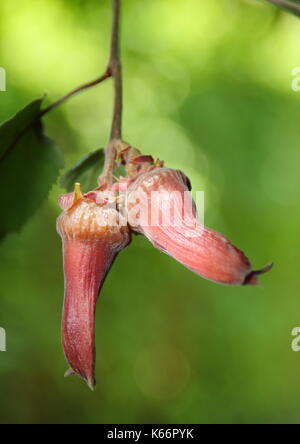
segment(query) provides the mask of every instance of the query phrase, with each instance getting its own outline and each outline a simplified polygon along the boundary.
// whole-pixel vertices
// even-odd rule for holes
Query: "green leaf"
[[[299,0],[291,1],[293,0],[266,0],[268,1],[274,5],[282,9],[299,17],[300,17],[300,5]]]
[[[82,158],[62,176],[60,183],[63,188],[70,192],[74,190],[74,185],[76,182],[80,182],[85,193],[86,192],[97,187],[97,180],[100,174],[103,167],[105,158],[103,149],[98,149],[86,155]]]
[[[9,120],[0,126],[0,206],[1,210],[0,225],[0,239],[9,233],[20,230],[23,225],[35,212],[47,197],[51,188],[56,181],[64,163],[62,154],[58,147],[49,139],[44,136],[40,113],[43,99],[38,99],[31,103]]]

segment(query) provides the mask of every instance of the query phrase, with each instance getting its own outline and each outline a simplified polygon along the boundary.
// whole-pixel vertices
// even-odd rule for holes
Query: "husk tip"
[[[94,377],[86,378],[82,377],[82,379],[84,379],[90,389],[94,392],[96,388],[96,381]],[[64,377],[67,378],[70,376],[74,375],[77,373],[72,369],[70,368],[65,372]]]
[[[244,283],[244,285],[250,285],[254,286],[259,284],[258,277],[259,276],[266,273],[271,270],[274,266],[274,263],[271,263],[259,270],[255,270],[250,272],[246,277]]]
[[[66,378],[70,377],[70,376],[75,374],[75,373],[71,368],[69,369],[65,372],[64,377]]]
[[[96,388],[96,382],[94,378],[90,378],[92,379],[87,379],[87,381],[86,381],[88,386],[92,392],[94,392]]]

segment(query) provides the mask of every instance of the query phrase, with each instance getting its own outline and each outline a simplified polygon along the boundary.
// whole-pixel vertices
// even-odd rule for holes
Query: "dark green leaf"
[[[293,0],[266,0],[278,7],[299,17],[300,17],[300,4],[299,0],[291,1]]]
[[[75,182],[80,182],[85,193],[86,192],[97,187],[97,180],[100,174],[103,167],[105,157],[104,156],[104,149],[99,149],[92,152],[82,158],[71,168],[63,175],[60,182],[62,187],[66,189],[69,192],[73,191]]]
[[[51,188],[56,181],[60,170],[63,166],[63,157],[57,146],[50,140],[43,135],[42,123],[39,117],[43,99],[38,99],[27,106],[11,119],[0,126],[0,206],[1,210],[0,225],[0,239],[10,232],[18,231],[22,226],[34,213],[47,197]]]

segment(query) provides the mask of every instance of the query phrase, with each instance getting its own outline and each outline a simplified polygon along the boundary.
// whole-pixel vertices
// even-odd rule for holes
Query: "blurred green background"
[[[61,243],[54,226],[58,214],[57,197],[63,190],[55,186],[46,202],[19,233],[7,237],[0,245],[0,326],[6,329],[8,352],[0,354],[0,423],[7,423],[280,423],[300,423],[300,355],[291,351],[291,330],[300,325],[299,269],[300,247],[299,165],[300,161],[300,94],[291,89],[292,69],[300,65],[300,21],[260,0],[125,0],[123,11],[123,53],[125,89],[124,138],[147,153],[164,159],[168,166],[183,169],[191,179],[195,190],[204,190],[206,198],[206,224],[226,235],[248,254],[256,268],[274,260],[276,265],[273,271],[262,277],[260,288],[242,288],[222,287],[201,279],[155,249],[142,237],[136,238],[130,248],[120,255],[105,284],[97,309],[97,389],[94,394],[76,377],[63,379],[67,367],[60,344],[60,329],[63,288]],[[16,0],[0,0],[0,65],[7,71],[7,92],[0,93],[0,119],[5,120],[33,99],[47,93],[49,103],[78,85],[97,77],[104,69],[107,59],[110,29],[110,0]],[[85,153],[105,145],[109,132],[112,110],[112,83],[107,82],[72,99],[45,119],[47,135],[60,144],[68,168]]]

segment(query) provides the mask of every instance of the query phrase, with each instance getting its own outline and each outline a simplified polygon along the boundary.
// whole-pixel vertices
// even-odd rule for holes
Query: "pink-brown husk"
[[[128,215],[137,205],[139,209],[139,216],[137,223],[133,222],[132,229],[146,236],[154,246],[169,255],[194,272],[209,280],[226,285],[257,285],[257,275],[269,270],[270,266],[260,271],[253,271],[250,261],[241,250],[236,247],[224,236],[202,225],[198,219],[192,197],[189,191],[189,181],[182,172],[166,168],[158,168],[139,176],[135,182],[130,186],[127,195],[126,211]],[[159,192],[160,205],[158,223],[153,224],[150,216],[153,210],[153,192]],[[162,222],[164,209],[168,208],[172,199],[170,223]],[[189,203],[182,206],[182,202]],[[145,219],[142,214],[147,214]]]

